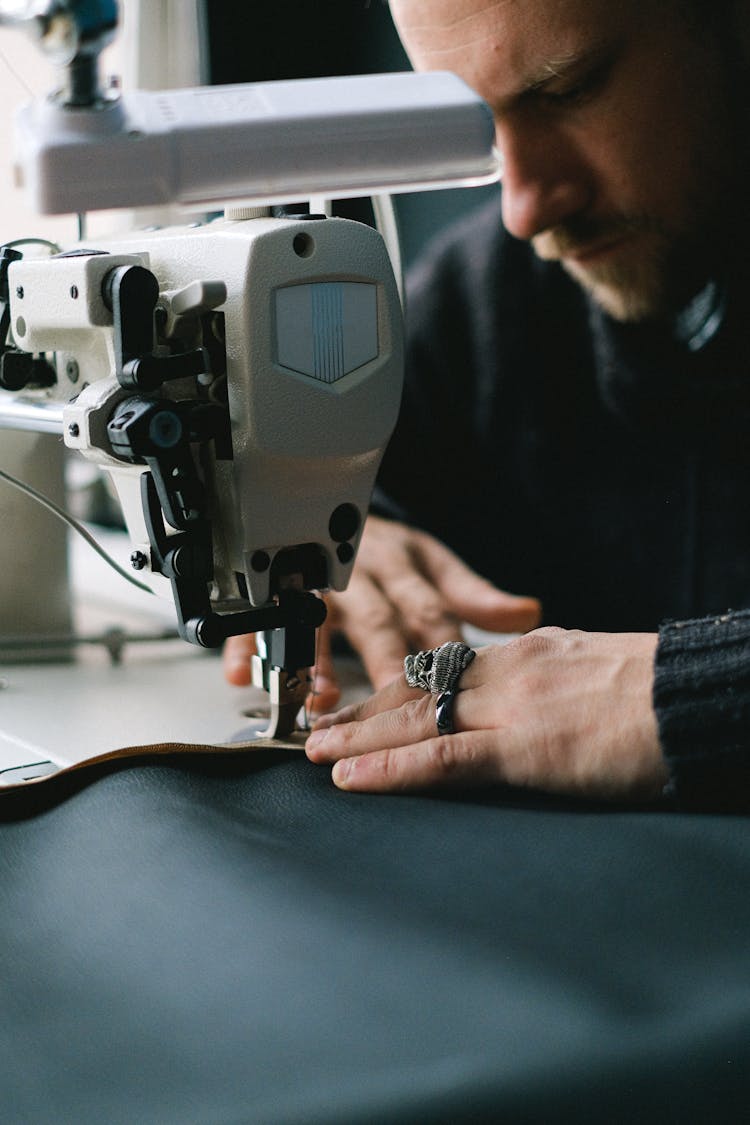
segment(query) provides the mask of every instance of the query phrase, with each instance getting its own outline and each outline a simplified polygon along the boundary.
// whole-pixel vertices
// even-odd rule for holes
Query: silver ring
[[[405,678],[408,685],[438,695],[456,690],[461,675],[475,657],[476,651],[461,642],[450,641],[431,650],[424,650],[406,657],[404,661]]]

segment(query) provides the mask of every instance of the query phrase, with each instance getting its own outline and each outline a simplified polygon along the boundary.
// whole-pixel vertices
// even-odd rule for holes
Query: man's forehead
[[[518,0],[390,0],[391,8],[400,28],[427,41],[434,39],[445,41],[445,37],[454,34],[462,34],[469,26],[492,18],[493,13],[514,6]]]
[[[625,14],[640,8],[639,0],[570,0],[390,0],[394,18],[414,64],[419,68],[455,70],[477,88],[484,87],[489,76],[503,75],[511,90],[516,82],[522,86],[544,76],[545,71],[555,68],[557,62],[586,55],[621,29]]]
[[[612,5],[611,0],[390,0],[391,8],[398,27],[408,40],[422,49],[430,51],[448,50],[455,45],[467,45],[473,38],[495,28],[506,31],[511,30],[514,35],[533,34],[535,26],[541,23],[549,25],[595,25],[603,19]],[[615,7],[621,9],[630,6],[629,0],[620,0]]]
[[[454,24],[488,10],[514,3],[514,0],[391,0],[391,6],[416,23],[432,24],[436,17],[448,24]]]

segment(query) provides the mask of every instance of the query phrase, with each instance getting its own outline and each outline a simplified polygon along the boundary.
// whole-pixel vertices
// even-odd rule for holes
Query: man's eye
[[[587,88],[585,83],[580,83],[564,91],[545,91],[543,96],[550,104],[567,104],[574,103],[581,100],[587,92]]]
[[[538,90],[538,96],[542,104],[555,108],[573,107],[584,103],[596,94],[605,84],[610,72],[610,63],[607,61],[576,81],[560,89],[546,88]]]

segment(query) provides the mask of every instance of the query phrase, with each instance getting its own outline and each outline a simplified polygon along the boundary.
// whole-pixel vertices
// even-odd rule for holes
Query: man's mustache
[[[544,231],[532,239],[532,244],[537,255],[542,259],[553,261],[562,259],[598,246],[602,246],[628,236],[639,233],[662,232],[662,225],[650,216],[645,215],[597,217],[576,216],[558,226]]]

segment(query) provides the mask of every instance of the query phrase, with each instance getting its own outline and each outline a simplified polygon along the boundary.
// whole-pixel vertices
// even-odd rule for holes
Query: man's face
[[[739,195],[736,164],[742,143],[731,107],[731,87],[736,77],[711,22],[698,32],[674,0],[432,0],[390,0],[397,27],[416,69],[446,69],[458,73],[489,103],[495,115],[497,142],[503,157],[503,220],[510,233],[531,241],[540,257],[559,260],[611,315],[624,320],[640,320],[671,312],[702,286],[710,275],[712,258],[733,228],[732,203]]]

